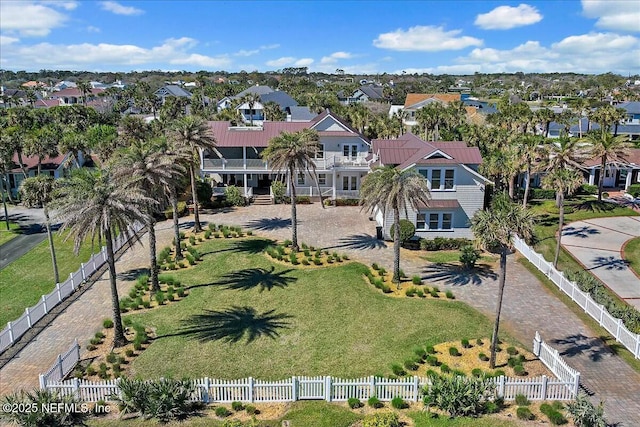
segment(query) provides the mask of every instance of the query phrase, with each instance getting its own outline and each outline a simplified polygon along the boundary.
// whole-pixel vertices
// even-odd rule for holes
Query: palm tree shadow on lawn
[[[221,286],[229,290],[250,290],[256,288],[261,292],[264,290],[270,291],[274,288],[284,288],[296,281],[296,278],[287,276],[293,270],[291,269],[275,272],[275,268],[272,265],[269,270],[262,268],[253,268],[241,270],[227,274],[223,280],[216,282],[191,286],[190,289],[207,286]]]
[[[386,248],[388,244],[374,236],[364,233],[360,234],[354,234],[340,238],[338,244],[324,248],[325,249],[330,249],[339,248],[359,250],[366,250]]]
[[[480,286],[483,281],[488,279],[492,280],[496,280],[498,276],[489,265],[483,264],[478,264],[472,269],[466,269],[459,265],[451,263],[436,263],[428,266],[423,269],[424,274],[422,279],[429,280],[436,282],[442,282],[446,285],[458,286],[471,285]]]
[[[276,243],[274,241],[260,238],[262,239],[251,239],[235,241],[232,246],[225,249],[215,250],[210,251],[201,253],[201,255],[205,255],[225,252],[240,253],[259,254],[263,252],[270,246],[274,245]]]
[[[160,337],[183,336],[197,340],[203,343],[210,341],[222,341],[230,343],[240,342],[245,336],[248,344],[263,336],[273,339],[279,338],[279,330],[289,328],[289,320],[294,316],[283,313],[275,313],[274,309],[258,314],[255,308],[246,306],[233,306],[226,309],[216,311],[212,310],[206,310],[201,314],[193,315],[182,321],[178,332]]]

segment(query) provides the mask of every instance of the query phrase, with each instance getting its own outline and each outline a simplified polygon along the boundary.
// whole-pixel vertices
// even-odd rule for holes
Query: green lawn
[[[134,361],[132,367],[136,375],[146,378],[163,376],[190,377],[282,379],[294,375],[330,375],[350,378],[375,374],[390,374],[391,363],[401,363],[412,355],[412,347],[463,338],[488,337],[491,331],[491,321],[467,305],[458,301],[394,298],[384,295],[366,283],[362,276],[366,270],[366,266],[354,262],[332,267],[304,269],[273,263],[261,253],[269,241],[255,238],[241,241],[212,240],[203,243],[197,249],[206,256],[199,266],[173,274],[190,290],[190,295],[180,302],[144,313],[132,314],[134,320],[156,329],[158,338]]]
[[[0,225],[0,245],[4,244],[20,234],[19,231],[19,225],[14,222],[9,221],[9,230],[6,229],[6,222],[1,220]]]
[[[623,256],[625,260],[629,261],[629,265],[632,270],[640,277],[640,237],[629,240],[624,247],[624,251]]]
[[[45,239],[25,255],[0,270],[0,315],[0,324],[3,328],[6,322],[14,320],[24,313],[25,308],[32,306],[40,299],[42,295],[50,293],[55,287],[54,279],[48,240]],[[70,274],[78,269],[81,263],[89,259],[91,254],[91,244],[86,244],[81,250],[78,257],[73,252],[73,243],[71,239],[65,242],[61,235],[55,232],[54,237],[60,280],[64,281]]]

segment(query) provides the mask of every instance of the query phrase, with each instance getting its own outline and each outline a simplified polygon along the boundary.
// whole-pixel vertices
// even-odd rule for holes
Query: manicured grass
[[[629,240],[624,247],[623,256],[625,260],[629,261],[629,266],[640,278],[640,237]]]
[[[54,279],[48,240],[45,239],[25,255],[0,270],[0,315],[0,327],[4,327],[6,322],[14,320],[24,313],[25,308],[32,306],[40,299],[42,295],[50,293],[55,287]],[[78,269],[81,263],[89,259],[91,254],[91,247],[90,243],[83,246],[78,256],[74,255],[72,239],[64,241],[63,237],[55,232],[54,240],[60,280],[64,281],[70,274]],[[97,244],[94,249],[98,251]]]
[[[367,266],[353,262],[333,267],[302,269],[272,263],[261,251],[271,242],[256,238],[239,241],[211,240],[197,246],[205,261],[195,267],[172,273],[189,290],[190,295],[178,303],[131,316],[142,324],[155,329],[158,337],[132,364],[134,373],[145,378],[162,376],[191,377],[281,379],[296,375],[330,375],[350,378],[378,374],[390,374],[390,364],[399,363],[413,355],[412,348],[417,345],[431,344],[468,337],[485,337],[490,335],[491,321],[467,305],[457,301],[398,298],[391,298],[377,291],[363,279]]]
[[[511,421],[494,417],[483,417],[477,418],[463,417],[451,419],[445,416],[441,416],[437,418],[430,418],[428,414],[424,412],[412,412],[407,415],[415,421],[415,427],[498,427],[515,427],[523,424],[516,421]]]
[[[9,230],[6,229],[6,221],[0,221],[0,245],[4,244],[20,234],[19,231],[19,224],[9,221]]]

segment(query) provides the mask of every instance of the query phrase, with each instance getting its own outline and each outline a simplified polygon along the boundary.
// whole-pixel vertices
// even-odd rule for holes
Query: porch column
[[[589,172],[589,185],[594,185],[595,179],[595,170],[593,167]]]
[[[633,173],[633,169],[631,168],[627,170],[627,173],[625,185],[624,189],[627,190],[631,184]]]
[[[246,151],[246,146],[243,146],[243,167],[246,171],[247,166],[246,162],[247,158]]]
[[[244,192],[244,196],[247,197],[248,197],[247,178],[247,174],[245,173],[243,174]]]
[[[332,186],[332,197],[335,201],[336,197],[336,180],[337,182],[336,173],[335,167],[332,172],[332,181],[333,179]]]

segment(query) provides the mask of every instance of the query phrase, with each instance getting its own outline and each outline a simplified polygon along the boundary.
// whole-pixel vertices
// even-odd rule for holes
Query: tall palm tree
[[[30,177],[23,180],[20,185],[20,192],[24,203],[28,206],[42,206],[43,211],[45,218],[45,225],[49,243],[55,283],[60,283],[54,243],[52,235],[51,224],[49,213],[49,205],[53,199],[55,183],[54,178],[48,175],[39,175],[35,177]]]
[[[247,103],[249,111],[250,126],[253,126],[253,124],[254,108],[255,104],[260,102],[260,97],[258,94],[254,93],[248,93],[242,97],[241,100],[241,104]]]
[[[523,203],[523,207],[526,207],[530,189],[531,174],[534,168],[534,164],[538,158],[541,150],[540,145],[540,137],[530,134],[524,134],[517,137],[519,160],[524,165],[525,177],[525,185]]]
[[[319,143],[319,137],[316,131],[308,129],[304,129],[295,133],[283,132],[278,136],[271,139],[267,147],[261,154],[271,165],[273,169],[281,173],[286,173],[288,177],[291,195],[292,250],[298,251],[297,228],[296,194],[295,181],[297,173],[309,173],[317,184],[316,165],[314,160],[316,154],[320,148]]]
[[[196,182],[195,169],[199,168],[200,160],[200,152],[207,149],[212,150],[216,147],[215,139],[207,123],[200,118],[193,116],[185,116],[175,121],[170,130],[170,139],[178,151],[183,151],[189,153],[188,165],[190,174],[192,196],[194,208],[194,219],[195,225],[193,230],[199,233],[202,229],[199,218],[199,207]]]
[[[160,288],[158,278],[158,267],[156,257],[156,240],[155,227],[156,221],[154,215],[163,207],[166,194],[164,190],[168,187],[173,186],[185,170],[178,162],[176,156],[166,152],[166,145],[163,141],[144,139],[133,141],[129,147],[116,153],[114,161],[114,177],[117,182],[124,182],[139,189],[145,194],[155,200],[157,204],[146,206],[145,222],[148,230],[149,244],[150,277],[153,292],[158,292]]]
[[[90,83],[90,82],[85,81],[81,80],[76,81],[76,86],[80,92],[82,97],[82,102],[86,107],[87,94],[91,94],[92,92],[92,87]]]
[[[512,237],[515,233],[525,240],[530,240],[533,234],[534,214],[521,206],[510,201],[506,194],[502,193],[495,197],[489,209],[479,211],[471,218],[471,229],[479,245],[486,249],[498,249],[500,254],[499,293],[496,308],[496,316],[493,330],[491,346],[490,367],[494,368],[499,329],[499,325],[506,278],[507,254],[514,250]]]
[[[575,170],[569,169],[555,169],[544,177],[542,181],[542,186],[543,188],[556,191],[557,198],[557,202],[559,209],[559,228],[553,266],[557,268],[558,261],[561,244],[561,240],[564,221],[564,202],[565,194],[569,195],[579,188],[583,181],[583,178],[580,173]]]
[[[41,172],[42,162],[46,157],[56,157],[58,154],[58,145],[61,139],[61,129],[57,126],[53,124],[49,124],[34,130],[29,133],[27,138],[24,143],[25,147],[25,154],[38,157],[37,173],[39,176]]]
[[[409,206],[416,212],[422,205],[428,206],[430,195],[426,179],[415,170],[401,170],[390,166],[386,166],[375,169],[363,178],[360,193],[360,203],[364,209],[372,213],[379,209],[385,218],[388,211],[392,211],[394,218],[394,263],[393,282],[400,284],[400,215],[402,211],[407,216]]]
[[[146,216],[147,205],[156,203],[138,188],[115,181],[110,170],[91,170],[82,168],[73,171],[70,177],[61,181],[55,202],[58,218],[62,222],[61,231],[69,230],[68,238],[73,238],[76,253],[84,241],[90,237],[92,241],[103,238],[106,242],[107,260],[110,276],[111,297],[114,326],[114,335],[113,346],[117,348],[126,344],[120,313],[116,274],[114,248],[114,233],[118,232],[127,237],[133,237],[129,227],[138,221],[143,222]]]
[[[627,136],[615,136],[607,131],[605,127],[599,130],[589,132],[583,140],[590,145],[590,153],[592,158],[601,158],[600,171],[598,181],[598,201],[602,201],[603,183],[605,171],[609,164],[618,165],[627,163],[626,158],[631,147]]]

